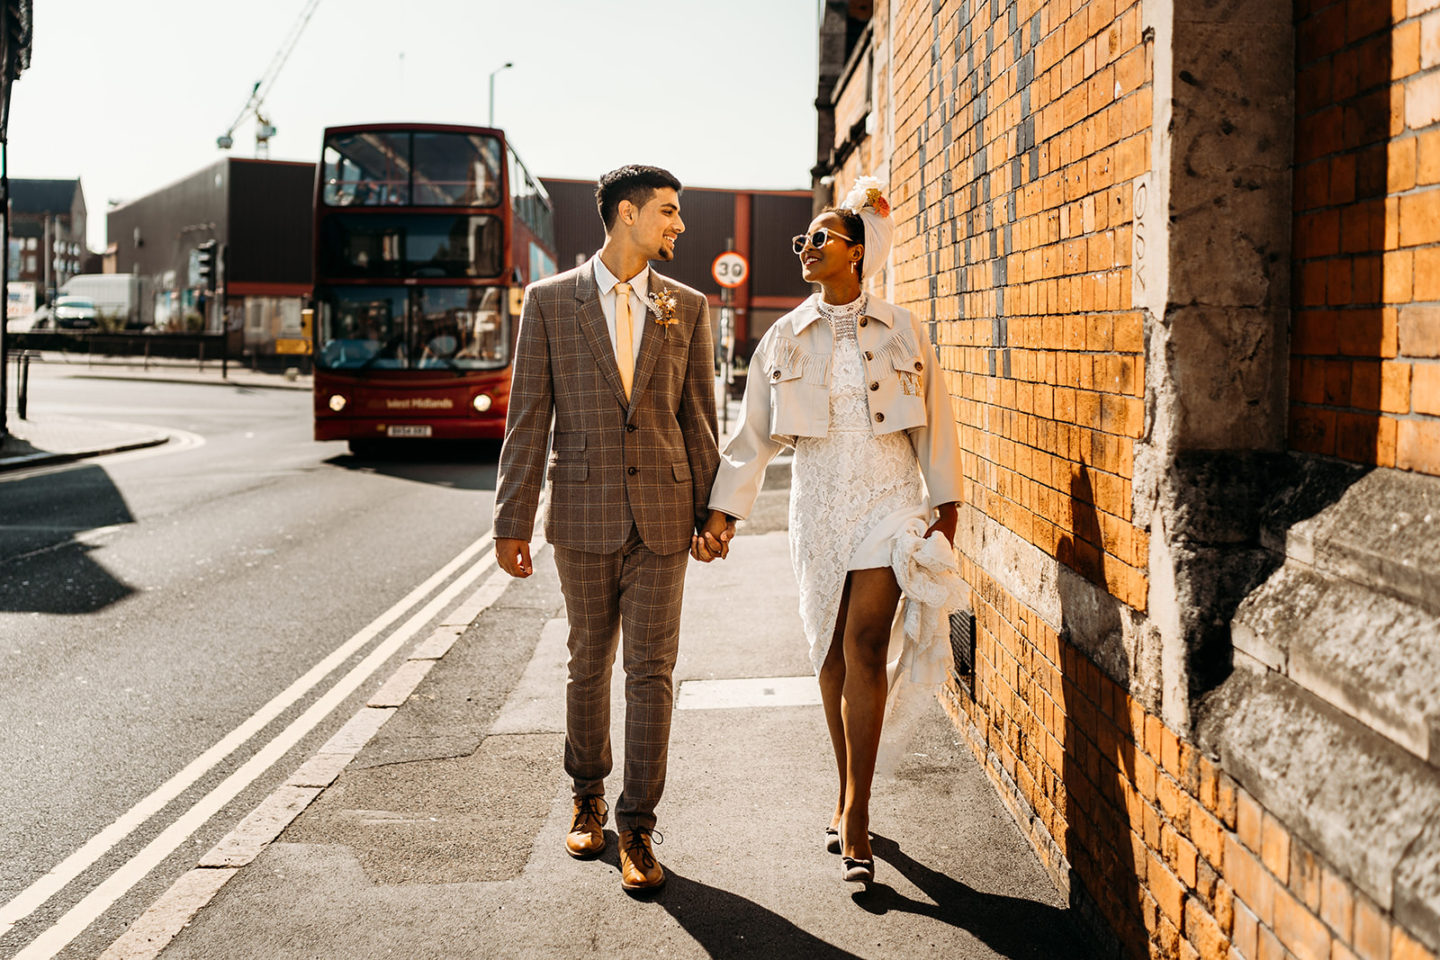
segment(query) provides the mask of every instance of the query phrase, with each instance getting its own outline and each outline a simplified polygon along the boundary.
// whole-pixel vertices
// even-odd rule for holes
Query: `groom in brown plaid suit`
[[[498,562],[512,576],[532,574],[529,547],[543,476],[551,488],[544,536],[552,544],[570,625],[565,768],[573,782],[574,812],[566,848],[576,858],[594,858],[604,849],[604,779],[611,770],[609,687],[617,641],[622,633],[626,692],[624,785],[616,809],[623,888],[634,891],[658,888],[666,877],[650,846],[656,806],[664,787],[684,577],[692,536],[707,516],[708,493],[718,464],[712,337],[705,296],[650,271],[649,260],[672,260],[677,237],[685,230],[680,214],[680,182],[661,168],[631,165],[602,176],[595,194],[607,239],[596,257],[574,269],[530,285],[524,299],[496,497],[494,531]]]

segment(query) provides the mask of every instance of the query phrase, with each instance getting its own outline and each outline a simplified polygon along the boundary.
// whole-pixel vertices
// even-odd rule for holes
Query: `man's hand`
[[[723,559],[728,556],[729,543],[735,536],[736,521],[721,511],[712,510],[706,522],[698,535],[692,537],[692,557],[707,563],[717,558]]]
[[[497,538],[495,540],[495,547],[498,563],[503,570],[515,578],[527,578],[534,572],[531,560],[529,542],[525,540],[510,538]]]
[[[941,532],[953,547],[958,519],[958,511],[954,502],[940,505],[937,509],[939,515],[937,520],[928,528],[925,534],[927,538],[933,533],[937,531]]]

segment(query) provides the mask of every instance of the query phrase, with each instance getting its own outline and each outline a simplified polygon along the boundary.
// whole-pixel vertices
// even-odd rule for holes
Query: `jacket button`
[[[636,431],[637,427],[633,424],[626,424],[626,431],[632,433]]]
[[[858,323],[860,327],[865,327],[868,323],[868,317],[862,316]]]
[[[865,351],[864,358],[868,361],[873,360],[873,353],[869,351]]]
[[[877,412],[875,415],[876,422],[883,422],[885,418],[883,412]]]
[[[638,471],[637,467],[632,466],[627,469],[628,475],[637,475]]]
[[[920,372],[923,368],[923,365],[921,361],[916,361],[914,365],[916,370]]]
[[[772,379],[779,380],[781,376],[781,371],[777,369],[777,370],[773,371],[772,375]]]
[[[869,389],[872,391],[877,391],[879,387],[878,381],[870,382]]]

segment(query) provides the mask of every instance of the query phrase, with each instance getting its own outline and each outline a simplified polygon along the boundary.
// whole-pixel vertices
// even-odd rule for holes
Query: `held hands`
[[[528,578],[533,572],[529,542],[518,539],[497,537],[494,542],[498,564],[503,570],[515,578]]]
[[[717,558],[723,559],[728,556],[729,545],[735,534],[736,521],[721,511],[712,510],[700,533],[692,537],[691,555],[696,559],[707,563]]]
[[[947,503],[937,506],[939,517],[925,532],[926,539],[934,532],[939,531],[944,535],[953,548],[958,518],[958,511],[955,503]]]

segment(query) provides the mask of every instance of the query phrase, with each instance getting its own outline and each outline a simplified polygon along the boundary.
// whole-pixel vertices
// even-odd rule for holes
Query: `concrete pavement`
[[[658,812],[664,842],[656,850],[671,879],[659,894],[633,899],[620,889],[612,823],[606,852],[597,862],[575,862],[561,849],[571,804],[562,771],[565,614],[549,549],[538,552],[536,576],[514,583],[474,621],[343,770],[325,773],[326,788],[285,802],[304,810],[248,863],[210,858],[110,950],[106,960],[162,955],[170,960],[207,958],[702,957],[848,957],[1063,958],[1088,956],[1062,902],[983,774],[936,704],[919,726],[895,775],[877,782],[873,805],[877,882],[866,889],[841,882],[838,858],[823,850],[822,834],[838,787],[796,608],[782,486],[768,490],[726,562],[692,566],[688,578],[666,796]],[[506,671],[508,698],[478,696],[477,674]],[[609,797],[619,794],[619,732]],[[624,716],[617,671],[611,718]]]

